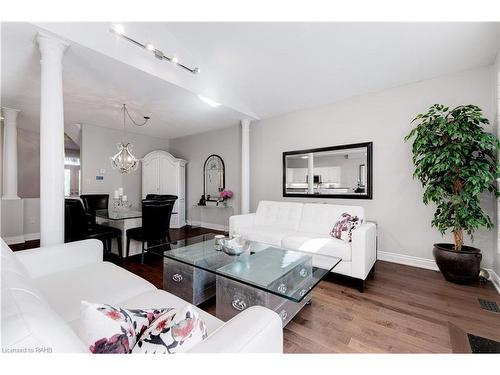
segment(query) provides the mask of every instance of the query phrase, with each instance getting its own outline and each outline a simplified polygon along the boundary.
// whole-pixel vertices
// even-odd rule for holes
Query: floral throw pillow
[[[96,304],[82,301],[81,306],[81,317],[79,325],[79,336],[87,346],[92,353],[120,353],[125,354],[131,352],[141,334],[159,317],[170,312],[174,313],[172,309],[126,309],[105,304]]]
[[[352,242],[352,231],[361,225],[363,220],[358,218],[357,216],[353,216],[347,213],[343,213],[338,220],[330,233],[332,237],[343,240],[347,242]]]
[[[188,305],[182,310],[173,314],[169,312],[156,319],[142,335],[132,351],[134,353],[138,353],[169,354],[186,352],[207,337],[207,330],[204,321],[200,319],[198,312],[194,309],[192,305]]]

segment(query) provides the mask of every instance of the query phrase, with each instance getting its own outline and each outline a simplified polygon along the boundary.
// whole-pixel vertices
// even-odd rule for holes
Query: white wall
[[[23,228],[25,240],[31,240],[40,238],[40,198],[23,198]]]
[[[19,128],[17,141],[18,145],[18,196],[21,198],[40,198],[40,133]]]
[[[362,142],[373,141],[374,193],[372,200],[341,199],[285,199],[291,201],[324,202],[348,205],[360,205],[366,208],[367,219],[378,222],[378,239],[379,251],[432,259],[432,244],[443,240],[438,232],[430,225],[435,207],[422,204],[422,189],[419,182],[412,179],[413,167],[411,159],[411,145],[402,141],[411,128],[410,120],[436,102],[452,106],[471,103],[482,107],[487,118],[493,120],[495,112],[493,101],[494,84],[493,67],[490,66],[450,76],[395,88],[376,93],[355,97],[326,106],[300,111],[256,122],[251,125],[251,211],[255,211],[259,200],[285,200],[282,196],[282,152],[295,150]],[[483,250],[483,266],[492,267],[495,245],[492,232],[477,232],[474,245]],[[489,216],[494,217],[494,199],[488,195],[482,202]],[[449,235],[446,240],[451,241]]]
[[[168,151],[169,145],[169,141],[165,139],[155,138],[128,132],[126,136],[123,135],[123,131],[119,131],[102,127],[83,124],[82,129],[81,160],[81,194],[108,193],[112,199],[113,191],[120,187],[124,187],[124,192],[128,197],[134,208],[140,207],[141,197],[141,170],[142,166],[140,164],[137,170],[128,174],[121,174],[116,170],[112,170],[110,159],[118,151],[116,144],[123,140],[132,143],[133,147],[132,152],[136,158],[142,158],[148,153],[155,150],[161,150]],[[100,175],[104,176],[104,180],[100,181],[96,180],[96,175]],[[101,173],[101,169],[104,169],[104,174]]]
[[[494,69],[494,80],[493,78],[494,86],[494,107],[495,111],[494,120],[494,127],[496,130],[497,137],[500,137],[500,49],[496,58]],[[493,269],[498,277],[500,278],[500,210],[500,197],[496,201],[496,220],[497,230],[494,236],[494,240],[496,243],[496,250],[497,250],[494,254]],[[500,288],[500,279],[496,279],[497,287]],[[498,181],[498,185],[500,188],[500,181]],[[498,154],[500,160],[500,151]]]
[[[234,207],[235,213],[240,213],[241,191],[241,129],[238,124],[232,127],[195,135],[178,138],[170,140],[170,152],[175,156],[187,160],[187,164],[186,168],[187,174],[186,179],[187,195],[186,206],[186,213],[188,220],[198,220],[198,213],[193,212],[192,206],[198,202],[203,192],[203,166],[207,157],[213,154],[217,154],[222,157],[225,164],[225,186],[233,191],[234,195],[230,204]],[[203,220],[208,225],[212,224],[219,225],[223,224],[223,214],[212,209],[213,213],[205,212]]]

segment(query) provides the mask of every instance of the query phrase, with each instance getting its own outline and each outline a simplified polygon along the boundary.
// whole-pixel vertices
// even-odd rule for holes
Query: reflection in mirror
[[[341,198],[366,198],[371,199],[372,195],[371,176],[372,142],[368,143],[331,147],[311,150],[287,152],[283,153],[284,172],[283,189],[283,195],[300,197],[319,196]]]
[[[204,166],[204,193],[206,201],[217,201],[219,197],[219,193],[224,190],[225,184],[225,168],[224,163],[221,157],[217,155],[210,155],[206,160]]]

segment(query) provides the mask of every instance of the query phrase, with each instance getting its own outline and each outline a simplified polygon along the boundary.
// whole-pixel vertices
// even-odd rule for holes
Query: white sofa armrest
[[[376,259],[376,224],[369,222],[363,224],[352,232],[351,276],[360,279],[365,279],[375,263]]]
[[[230,217],[229,222],[229,232],[231,236],[236,232],[237,233],[240,228],[251,226],[254,224],[256,215],[254,212],[250,214],[234,215]]]
[[[271,310],[261,306],[252,306],[237,315],[214,332],[201,343],[195,346],[190,352],[197,353],[283,353],[283,334],[282,321],[278,314]]]
[[[32,278],[35,278],[62,271],[86,265],[103,261],[103,247],[101,241],[94,239],[66,243],[58,245],[48,246],[32,249],[15,252],[16,256],[25,267]]]

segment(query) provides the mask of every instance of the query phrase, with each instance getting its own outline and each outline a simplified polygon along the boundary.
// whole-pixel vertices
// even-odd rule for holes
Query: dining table
[[[119,253],[117,244],[113,241],[112,247],[111,251],[119,256],[123,258],[126,251],[126,231],[129,229],[142,226],[142,212],[139,210],[126,209],[128,210],[97,209],[96,212],[96,224],[106,225],[120,229],[122,232],[121,242],[122,240],[122,254]],[[141,253],[141,243],[131,239],[129,256],[136,255]]]

